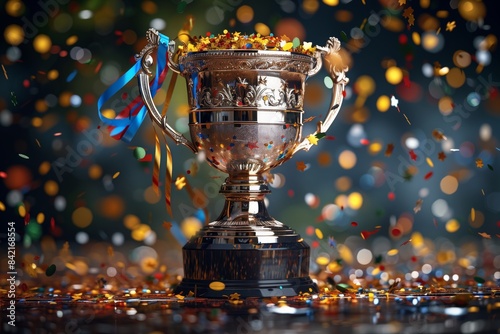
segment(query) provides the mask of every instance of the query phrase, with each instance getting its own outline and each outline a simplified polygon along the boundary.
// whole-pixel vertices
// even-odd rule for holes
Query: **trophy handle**
[[[322,58],[324,58],[327,66],[327,70],[334,84],[332,88],[332,97],[328,112],[324,120],[317,123],[316,131],[310,135],[314,136],[320,133],[325,133],[329,128],[338,114],[343,100],[344,87],[350,81],[346,76],[346,72],[348,71],[348,67],[340,65],[336,60],[340,58],[338,54],[340,47],[340,41],[334,37],[330,37],[325,47],[317,46],[316,47],[318,51],[315,56],[317,61],[316,65],[309,73],[309,75],[314,75],[320,70],[322,63]],[[301,150],[308,151],[313,144],[308,138],[303,138],[293,151],[292,155]],[[339,64],[341,68],[339,69]]]
[[[151,73],[150,68],[153,64],[153,58],[151,54],[160,44],[160,40],[158,32],[151,27],[147,32],[146,36],[148,43],[135,58],[141,59],[141,70],[138,75],[138,82],[140,94],[150,116],[155,123],[159,125],[162,129],[170,138],[174,140],[176,144],[181,144],[191,149],[195,153],[197,153],[197,147],[183,135],[172,128],[167,122],[167,117],[162,115],[157,109],[154,103],[150,89],[149,80],[149,76]],[[173,62],[171,64],[171,50],[175,49],[175,43],[171,42],[168,46],[168,64],[169,68],[178,73],[178,65]]]

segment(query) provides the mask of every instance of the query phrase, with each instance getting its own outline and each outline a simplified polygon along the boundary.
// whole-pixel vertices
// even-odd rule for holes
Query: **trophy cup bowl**
[[[150,29],[147,34],[149,43],[141,53],[143,70],[138,75],[140,93],[151,117],[175,143],[187,146],[195,153],[204,151],[208,164],[229,175],[219,190],[225,197],[225,204],[218,218],[202,228],[183,248],[184,278],[174,292],[186,295],[191,291],[198,297],[219,297],[236,293],[244,297],[287,296],[317,292],[317,287],[309,276],[310,248],[294,230],[270,216],[264,203],[264,197],[270,192],[264,175],[291,158],[298,150],[308,150],[312,144],[311,140],[302,137],[304,91],[306,79],[320,71],[323,56],[328,64],[327,69],[334,83],[330,107],[323,122],[318,122],[315,134],[326,132],[336,116],[342,103],[344,86],[348,81],[345,75],[347,69],[335,63],[341,45],[337,39],[331,37],[325,47],[317,46],[313,55],[292,52],[244,49],[211,50],[186,53],[175,58],[175,43],[169,42],[168,67],[186,79],[189,110],[190,141],[172,128],[154,106],[149,86],[149,68],[153,62],[150,54],[158,42],[156,30]]]

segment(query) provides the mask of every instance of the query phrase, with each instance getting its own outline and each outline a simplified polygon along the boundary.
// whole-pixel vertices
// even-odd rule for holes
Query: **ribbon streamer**
[[[103,115],[102,110],[103,105],[113,96],[117,93],[141,71],[141,59],[138,59],[134,65],[128,70],[99,97],[98,102],[98,113],[100,118],[108,127],[111,136],[116,139],[120,139],[126,142],[130,142],[137,132],[147,113],[147,109],[145,106],[141,96],[138,96],[113,118],[109,118]],[[158,32],[160,39],[157,49],[157,63],[155,77],[150,84],[150,88],[153,98],[162,85],[168,73],[168,50],[169,38]],[[164,135],[167,158],[166,163],[165,188],[165,200],[167,212],[172,216],[171,201],[172,167],[172,155]],[[154,125],[153,126],[155,133],[155,152],[153,168],[152,183],[153,189],[159,196],[159,172],[161,163],[162,155],[160,142],[158,134]],[[175,72],[171,78],[166,98],[161,115],[165,116],[172,97],[177,75]]]
[[[147,114],[147,110],[140,96],[138,96],[130,103],[114,118],[109,118],[103,115],[102,111],[103,105],[137,75],[141,69],[141,59],[138,59],[134,65],[128,70],[101,95],[98,100],[98,114],[102,122],[108,125],[110,130],[110,135],[116,139],[120,139],[129,143],[135,135]],[[168,72],[167,57],[169,38],[159,32],[160,42],[158,46],[157,58],[158,64],[156,68],[156,73],[154,79],[150,84],[152,95],[154,97],[161,86]]]

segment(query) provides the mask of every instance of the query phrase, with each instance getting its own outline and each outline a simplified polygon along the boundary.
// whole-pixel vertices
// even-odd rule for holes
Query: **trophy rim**
[[[287,57],[295,57],[307,59],[315,59],[317,58],[313,55],[297,52],[274,50],[248,49],[215,49],[211,50],[191,51],[186,53],[179,56],[179,64],[181,60],[189,57],[193,57],[205,55],[230,55],[235,54],[243,56],[274,56],[278,57],[282,56]]]

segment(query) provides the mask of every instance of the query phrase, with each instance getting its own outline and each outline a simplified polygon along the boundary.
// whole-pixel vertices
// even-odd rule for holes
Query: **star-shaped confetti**
[[[449,21],[451,22],[447,22],[446,27],[446,31],[450,31],[450,32],[454,30],[456,27],[456,22],[454,21]]]
[[[440,161],[444,161],[446,158],[446,154],[442,151],[438,153],[438,158]]]
[[[400,110],[398,105],[399,101],[394,95],[392,96],[391,97],[391,106],[395,107],[398,109],[398,113]]]
[[[307,139],[311,144],[316,145],[317,145],[319,139],[314,134],[310,134],[307,138]]]
[[[184,176],[179,176],[175,181],[175,185],[178,190],[179,190],[183,189],[186,185],[186,180]]]
[[[307,168],[307,165],[303,162],[305,161],[299,161],[297,162],[296,163],[296,168],[300,171],[304,172]]]
[[[413,14],[410,14],[409,18],[408,16],[408,22],[410,26],[413,26],[415,21],[414,15]]]
[[[484,164],[481,158],[477,158],[475,161],[477,169],[478,168],[483,168],[484,166]]]
[[[400,6],[402,6],[406,4],[406,0],[398,0]]]
[[[164,221],[163,223],[163,227],[168,230],[170,230],[172,226],[172,224],[173,223],[169,222]]]
[[[254,149],[259,148],[257,144],[257,142],[248,142],[247,147],[251,149],[251,150]]]
[[[410,16],[411,14],[412,16],[414,11],[412,7],[407,7],[403,12],[402,16],[408,19]]]

